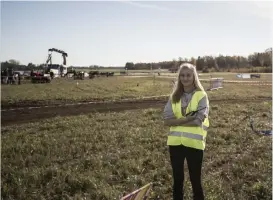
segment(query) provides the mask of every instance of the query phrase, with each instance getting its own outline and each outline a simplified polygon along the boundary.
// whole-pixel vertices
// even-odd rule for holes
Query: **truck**
[[[64,77],[67,73],[67,69],[68,67],[66,65],[66,58],[68,55],[67,53],[62,50],[56,49],[57,48],[52,48],[48,50],[48,60],[47,58],[45,69],[46,67],[45,74],[50,74],[51,77]],[[63,65],[56,64],[52,64],[52,52],[54,52],[61,53],[63,58]]]
[[[49,83],[53,78],[58,77],[64,77],[67,73],[66,58],[68,55],[67,53],[62,50],[60,50],[55,48],[51,48],[49,49],[48,50],[48,57],[45,65],[44,66],[44,71],[42,75],[39,75],[31,76],[32,83]],[[62,65],[56,64],[52,64],[52,52],[56,52],[61,54],[63,58],[63,63]]]

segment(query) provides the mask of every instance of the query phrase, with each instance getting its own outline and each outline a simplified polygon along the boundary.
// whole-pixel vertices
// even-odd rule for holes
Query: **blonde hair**
[[[197,91],[204,91],[204,89],[201,83],[200,83],[198,75],[196,70],[196,66],[193,65],[189,63],[184,63],[180,65],[180,70],[179,68],[177,80],[173,91],[171,96],[174,103],[177,103],[180,99],[184,92],[184,88],[180,80],[180,73],[184,68],[192,70],[194,78],[194,86],[195,86]]]

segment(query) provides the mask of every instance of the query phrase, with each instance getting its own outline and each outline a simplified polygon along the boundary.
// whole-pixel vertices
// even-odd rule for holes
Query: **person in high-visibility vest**
[[[204,89],[199,80],[195,65],[188,63],[183,63],[180,67],[176,84],[164,110],[164,125],[170,127],[170,131],[168,137],[167,144],[169,147],[170,158],[173,174],[173,200],[183,200],[184,168],[184,161],[186,158],[189,171],[190,179],[192,186],[194,200],[203,200],[204,196],[201,178],[201,174],[203,158],[203,154],[206,143],[207,130],[209,126],[209,121],[208,117],[209,111],[209,102],[208,97]]]

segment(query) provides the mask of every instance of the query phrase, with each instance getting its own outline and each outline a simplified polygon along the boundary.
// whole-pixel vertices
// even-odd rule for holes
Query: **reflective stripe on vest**
[[[184,137],[192,139],[199,140],[203,141],[203,136],[201,135],[195,134],[184,132],[171,131],[169,134],[171,136]]]
[[[204,150],[205,148],[205,142],[209,125],[209,121],[207,117],[206,117],[202,123],[202,127],[196,126],[174,126],[170,127],[170,133],[169,133],[167,145],[177,145],[182,144],[186,146],[198,149]],[[202,91],[196,91],[193,95],[191,101],[190,101],[186,110],[186,114],[192,111],[196,111],[198,107],[199,102],[205,95],[206,97],[206,93]],[[172,107],[173,111],[174,114],[177,119],[184,118],[186,117],[182,116],[181,106],[181,100],[177,103],[172,103]],[[209,107],[209,103],[208,101],[208,105]]]

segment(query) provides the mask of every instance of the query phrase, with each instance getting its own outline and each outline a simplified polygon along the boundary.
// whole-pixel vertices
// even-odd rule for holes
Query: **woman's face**
[[[183,86],[187,87],[192,85],[193,83],[194,85],[194,78],[193,71],[187,68],[185,68],[181,70],[180,73],[179,78],[180,76],[180,80]]]

